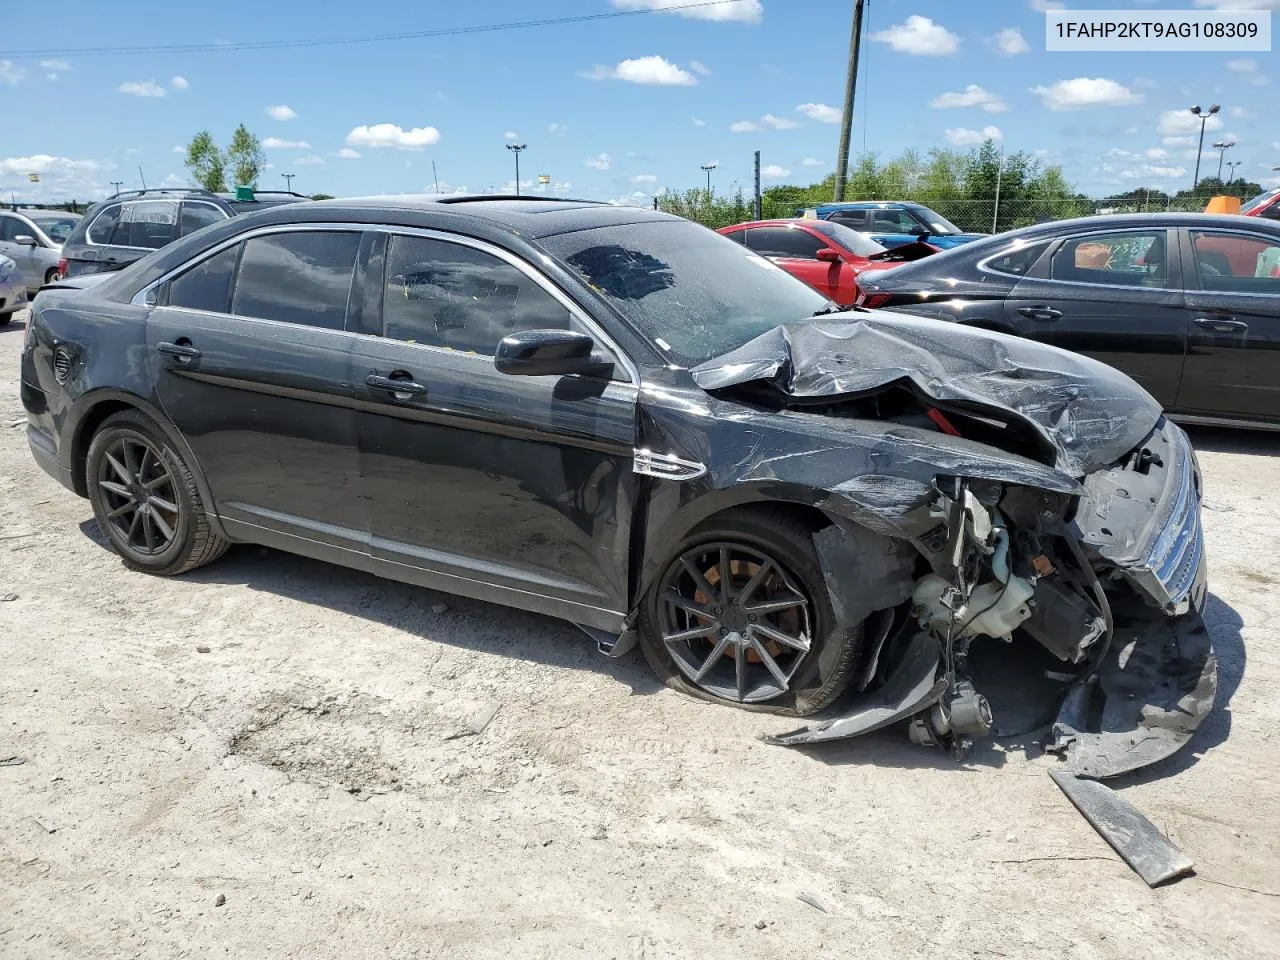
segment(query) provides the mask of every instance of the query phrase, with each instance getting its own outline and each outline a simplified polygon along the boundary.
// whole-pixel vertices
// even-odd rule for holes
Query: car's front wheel
[[[725,513],[698,528],[681,546],[646,595],[639,622],[639,642],[648,661],[665,684],[692,695],[745,708],[795,716],[811,714],[828,705],[845,690],[854,669],[862,636],[861,625],[847,629],[836,622],[809,528],[784,511],[746,510]]]
[[[142,412],[130,409],[107,417],[93,438],[87,455],[86,482],[98,526],[127,566],[137,570],[167,576],[183,573],[212,561],[226,551],[228,543],[211,529],[199,491],[190,470],[159,426]]]

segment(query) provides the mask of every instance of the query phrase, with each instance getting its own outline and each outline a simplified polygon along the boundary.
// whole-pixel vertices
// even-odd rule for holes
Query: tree
[[[259,174],[264,170],[266,162],[264,151],[258,138],[249,132],[244,125],[240,124],[235,131],[225,156],[226,165],[230,168],[235,185],[256,187]]]
[[[207,190],[217,192],[226,191],[225,174],[225,162],[222,154],[211,135],[206,129],[196,134],[187,146],[185,163],[197,184]]]
[[[311,194],[309,198],[314,201],[333,199],[334,195],[322,193]]]

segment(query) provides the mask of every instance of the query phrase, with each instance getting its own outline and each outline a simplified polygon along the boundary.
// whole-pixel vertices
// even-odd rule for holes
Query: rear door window
[[[986,269],[998,273],[1020,276],[1025,276],[1035,264],[1048,246],[1051,241],[1021,245],[1010,249],[985,262]]]
[[[1166,231],[1159,230],[1087,235],[1069,238],[1052,256],[1051,275],[1054,280],[1112,286],[1135,286],[1162,288],[1168,286],[1168,272]]]
[[[211,224],[219,222],[227,218],[223,211],[213,204],[201,201],[184,201],[182,205],[181,218],[181,235],[185,236]]]
[[[1193,230],[1191,234],[1193,251],[1200,288],[1207,291],[1280,295],[1280,240],[1259,235]]]
[[[851,229],[862,231],[867,229],[867,212],[863,210],[845,210],[838,211],[827,218],[832,222],[845,225]]]
[[[19,228],[21,224],[15,217],[5,216],[0,216],[0,242],[11,242],[15,240],[17,235],[21,232]]]
[[[174,241],[177,237],[179,203],[172,200],[141,200],[126,202],[123,206],[117,223],[111,237],[110,245],[152,249],[158,249]]]
[[[873,232],[909,233],[913,228],[917,228],[921,225],[906,211],[899,209],[876,209],[871,211],[872,221],[869,229]]]
[[[236,315],[336,330],[343,329],[361,234],[357,231],[297,231],[254,237],[246,240],[234,287],[232,311]]]

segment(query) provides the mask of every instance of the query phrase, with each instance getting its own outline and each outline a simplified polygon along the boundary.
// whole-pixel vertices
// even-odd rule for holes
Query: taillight
[[[882,293],[876,293],[868,294],[864,293],[860,299],[858,305],[870,309],[876,309],[888,303],[892,298],[892,294]]]
[[[59,258],[57,265],[57,270],[59,278],[65,277],[67,269],[67,258]]]

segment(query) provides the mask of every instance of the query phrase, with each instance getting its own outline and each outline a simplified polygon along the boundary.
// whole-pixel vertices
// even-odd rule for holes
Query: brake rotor
[[[735,560],[730,562],[730,572],[736,587],[745,586],[759,569],[761,565],[745,560]],[[702,573],[710,586],[718,586],[720,582],[720,571],[717,563]],[[777,657],[783,654],[784,648],[775,641],[766,638],[762,643],[771,656]],[[701,604],[709,603],[710,599],[699,589],[694,596],[694,601]],[[761,663],[760,656],[750,648],[747,652],[748,663]],[[732,659],[733,655],[732,651],[726,651],[724,657]],[[772,599],[770,595],[764,599]]]

